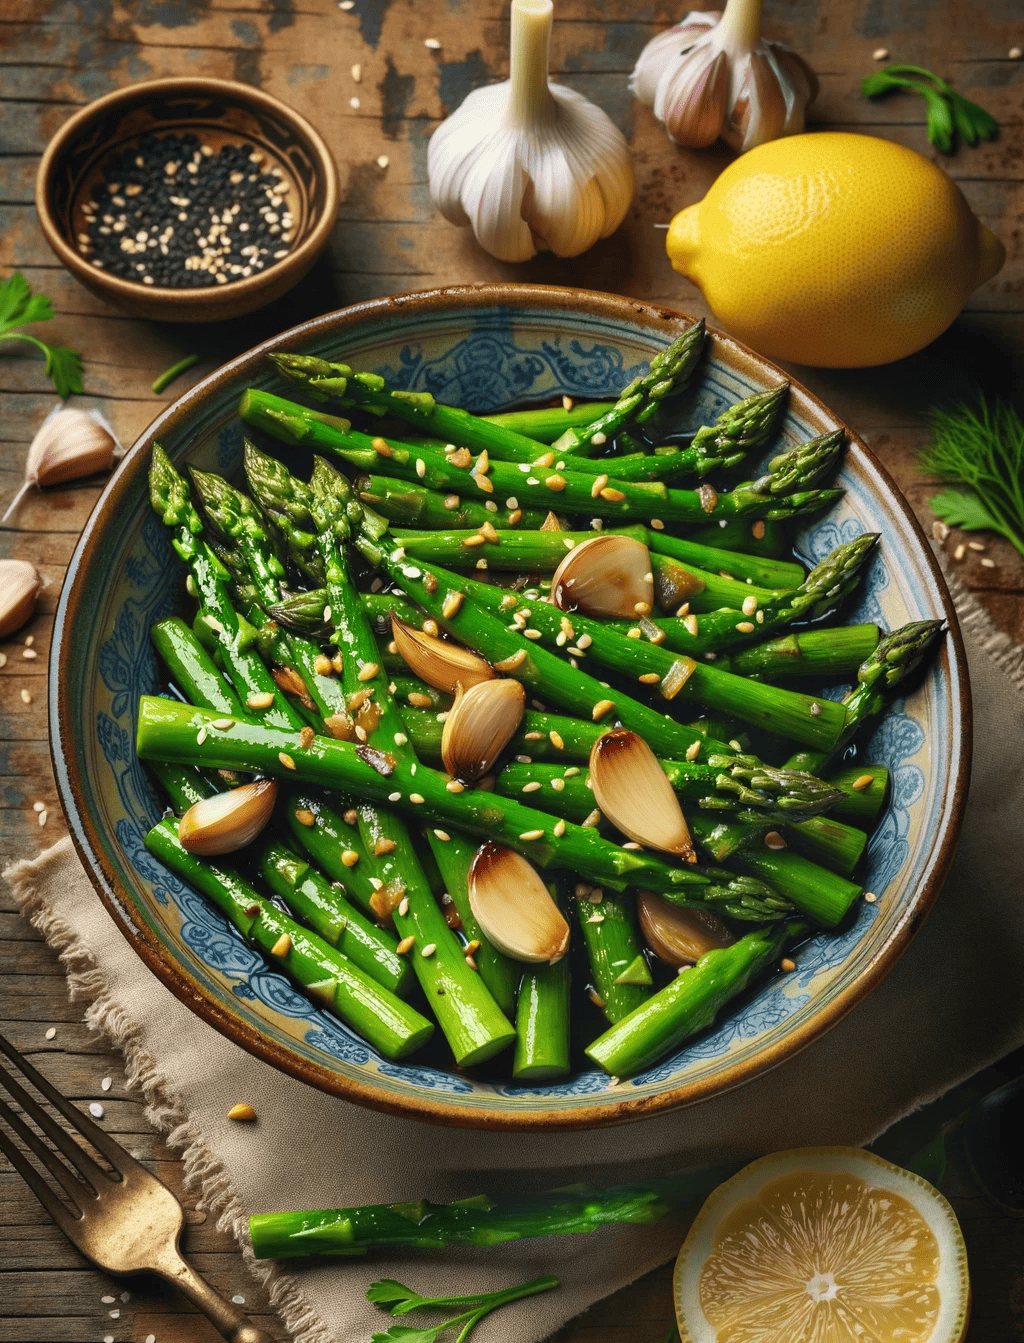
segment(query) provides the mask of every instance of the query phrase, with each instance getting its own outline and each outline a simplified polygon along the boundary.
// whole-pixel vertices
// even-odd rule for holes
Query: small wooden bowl
[[[309,270],[327,242],[336,215],[339,196],[338,175],[331,153],[317,131],[300,115],[276,99],[244,84],[215,79],[167,78],[125,88],[98,99],[74,115],[52,138],[41,160],[36,179],[35,203],[46,240],[62,263],[93,293],[134,317],[175,322],[210,322],[236,317],[256,310],[290,290]],[[205,289],[147,286],[99,270],[78,250],[75,240],[87,225],[83,211],[110,155],[135,145],[144,135],[192,132],[212,146],[249,143],[265,156],[265,165],[280,168],[286,185],[287,208],[295,220],[295,237],[288,255],[257,275]]]

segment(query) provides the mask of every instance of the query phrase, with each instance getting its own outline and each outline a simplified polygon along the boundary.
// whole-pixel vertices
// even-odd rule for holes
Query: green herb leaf
[[[946,491],[929,499],[929,505],[939,520],[949,525],[966,531],[985,530],[1000,530],[999,523],[976,495],[960,491]]]
[[[980,139],[990,139],[996,134],[997,122],[987,111],[956,92],[948,82],[924,68],[910,65],[897,65],[869,74],[861,81],[861,93],[868,97],[879,97],[895,90],[913,91],[924,98],[926,106],[926,127],[929,141],[945,153],[952,153],[957,135],[972,147]]]
[[[393,1325],[385,1333],[373,1333],[371,1343],[428,1343],[434,1343],[438,1336],[455,1321],[447,1321],[437,1326],[424,1328],[413,1326]]]
[[[379,1280],[371,1284],[366,1293],[367,1300],[382,1305],[414,1300],[419,1301],[423,1299],[417,1293],[394,1280]]]
[[[415,1309],[462,1309],[460,1313],[433,1327],[392,1325],[387,1332],[374,1334],[370,1343],[433,1343],[444,1331],[463,1324],[455,1343],[462,1343],[480,1320],[495,1309],[525,1297],[559,1286],[558,1278],[543,1277],[491,1293],[468,1296],[431,1298],[424,1297],[394,1280],[381,1280],[373,1283],[367,1290],[367,1298],[385,1309],[390,1305],[392,1316],[403,1315]]]
[[[9,339],[24,340],[36,346],[45,357],[45,371],[62,399],[74,393],[83,391],[81,354],[70,347],[50,346],[40,339],[15,329],[28,324],[52,319],[53,313],[50,301],[46,296],[33,294],[29,285],[20,272],[14,272],[7,281],[0,281],[0,340]]]

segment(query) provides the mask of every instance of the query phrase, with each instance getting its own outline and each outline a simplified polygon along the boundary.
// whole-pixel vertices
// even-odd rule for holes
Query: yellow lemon
[[[689,1232],[677,1260],[674,1285],[678,1326],[683,1343],[922,1343],[963,1343],[970,1312],[970,1291],[964,1243],[955,1215],[941,1194],[920,1177],[856,1148],[809,1148],[774,1154],[749,1165],[711,1194]]]
[[[972,291],[996,274],[1006,260],[1003,245],[972,213],[957,185],[938,167],[914,151],[879,138],[845,133],[820,133],[787,137],[759,146],[735,161],[719,177],[703,200],[676,215],[667,236],[667,252],[674,268],[699,285],[716,317],[732,334],[766,355],[816,366],[855,367],[886,363],[919,350],[949,327]]]

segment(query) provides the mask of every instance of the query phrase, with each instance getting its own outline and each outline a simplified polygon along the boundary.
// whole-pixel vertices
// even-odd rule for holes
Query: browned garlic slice
[[[188,852],[205,856],[211,856],[234,852],[250,843],[269,824],[277,796],[277,781],[265,778],[196,802],[182,817],[179,826],[179,841]]]
[[[570,934],[568,925],[538,872],[524,857],[510,849],[488,841],[476,852],[469,871],[469,899],[471,909],[485,936],[498,949],[513,959],[534,963],[552,963],[562,958],[568,949]]]
[[[636,895],[636,909],[641,930],[646,943],[658,958],[668,964],[676,967],[695,963],[707,951],[731,945],[736,938],[726,923],[710,911],[694,907],[682,907],[672,904],[661,895],[647,890],[637,890]]]
[[[601,736],[592,747],[589,766],[595,801],[600,810],[617,828],[641,845],[676,854],[689,862],[697,861],[691,836],[677,798],[654,753],[644,740],[635,733],[624,729],[616,729]]]
[[[568,552],[553,574],[551,592],[554,605],[567,612],[578,610],[590,616],[633,620],[651,614],[654,598],[654,587],[648,547],[634,538],[615,534],[601,534],[581,543]]]
[[[29,620],[34,612],[41,583],[40,577],[33,564],[22,560],[9,559],[0,561],[0,638],[9,637]]]
[[[478,779],[487,773],[518,728],[525,710],[525,690],[519,682],[508,679],[493,679],[477,683],[466,690],[460,687],[456,700],[445,721],[441,747],[442,758],[446,769],[454,778],[466,781]]]
[[[439,691],[454,695],[460,685],[465,688],[495,678],[495,673],[492,667],[479,655],[459,645],[424,633],[405,623],[397,615],[392,615],[392,632],[397,651],[417,676]]]

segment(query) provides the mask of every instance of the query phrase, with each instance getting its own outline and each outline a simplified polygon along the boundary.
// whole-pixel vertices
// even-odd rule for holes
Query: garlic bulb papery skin
[[[32,440],[24,467],[24,481],[0,521],[5,522],[11,517],[26,494],[34,487],[42,488],[59,485],[111,469],[123,451],[109,424],[99,411],[68,407],[61,403],[48,414]]]
[[[771,140],[804,131],[806,109],[818,94],[818,79],[804,60],[778,43],[763,41],[760,36],[761,0],[728,0],[725,11],[689,12],[678,25],[654,38],[643,50],[631,77],[630,90],[664,122],[671,139],[688,148],[703,148],[720,138],[740,153]]]
[[[428,172],[431,195],[446,219],[457,225],[470,225],[478,241],[489,253],[504,262],[523,262],[545,249],[560,257],[574,257],[619,227],[633,198],[634,178],[626,139],[603,111],[574,90],[548,82],[548,53],[553,11],[551,0],[512,0],[510,80],[471,92],[458,109],[432,133],[428,150]]]

